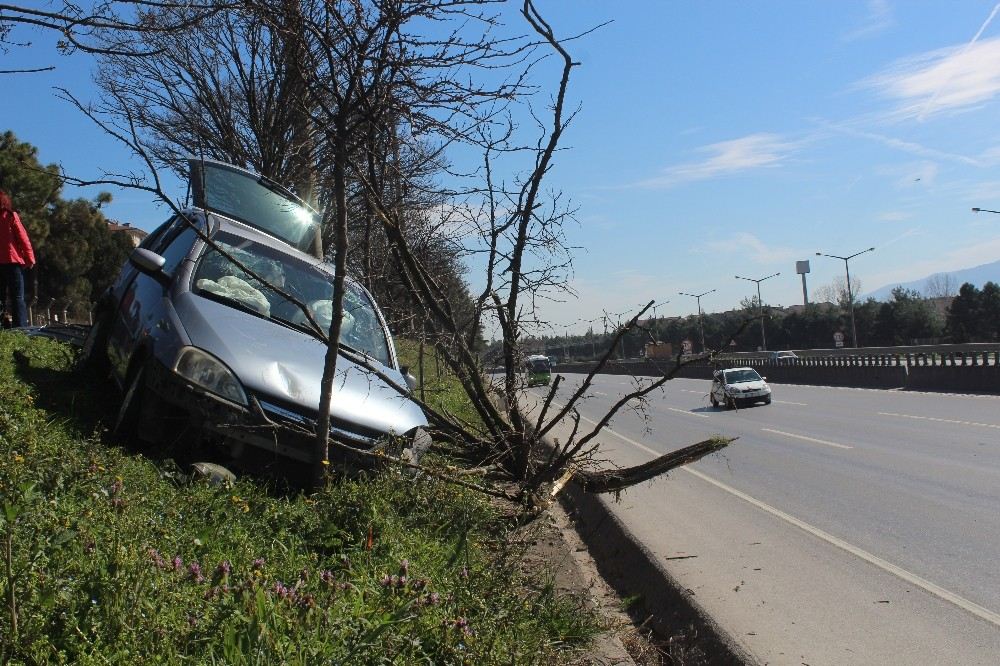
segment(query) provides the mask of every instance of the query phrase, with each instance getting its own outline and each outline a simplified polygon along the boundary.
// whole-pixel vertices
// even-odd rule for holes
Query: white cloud
[[[756,263],[763,265],[775,264],[790,261],[804,256],[804,250],[780,246],[769,246],[754,235],[747,232],[739,232],[724,240],[710,241],[703,244],[702,248],[693,249],[692,252],[698,253],[707,251],[716,254],[734,254],[738,253],[749,258]]]
[[[799,143],[787,141],[776,135],[767,133],[757,133],[737,139],[715,143],[699,148],[698,152],[710,154],[705,160],[677,165],[666,169],[661,175],[636,183],[635,186],[655,189],[669,187],[680,183],[701,180],[730,175],[758,168],[771,168],[779,166],[798,148]]]
[[[846,41],[853,41],[873,36],[885,30],[894,24],[891,7],[887,0],[869,0],[868,7],[868,12],[863,25],[847,34],[842,38]]]
[[[870,78],[865,83],[879,90],[882,95],[896,101],[896,107],[892,115],[896,119],[923,119],[934,115],[965,111],[991,101],[1000,91],[1000,37],[987,40],[940,49],[897,62],[885,71]]]

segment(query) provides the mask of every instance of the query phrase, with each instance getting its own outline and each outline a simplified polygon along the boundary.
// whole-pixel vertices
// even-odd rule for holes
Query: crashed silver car
[[[321,259],[318,216],[291,193],[255,174],[217,162],[191,161],[193,206],[168,220],[142,242],[96,309],[95,323],[84,345],[84,358],[94,366],[103,366],[123,393],[114,430],[152,445],[222,444],[237,459],[249,446],[303,462],[312,460],[314,426],[317,420],[326,345],[316,325],[327,333],[331,322],[334,267]],[[380,446],[414,461],[430,445],[425,414],[406,392],[408,374],[399,364],[394,344],[382,315],[365,288],[347,280],[338,362],[330,408],[330,438],[366,452]],[[359,459],[342,447],[330,446],[331,459]],[[211,248],[185,218],[218,245]]]

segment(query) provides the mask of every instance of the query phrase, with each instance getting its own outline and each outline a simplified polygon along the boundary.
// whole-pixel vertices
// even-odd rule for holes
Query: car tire
[[[114,423],[112,430],[113,435],[127,446],[134,446],[140,443],[140,428],[142,417],[142,411],[145,392],[145,364],[138,366],[131,375]]]
[[[735,398],[727,396],[725,400],[726,409],[731,410],[736,408],[737,404]]]
[[[771,396],[767,396],[764,400],[764,404],[766,405],[770,405],[772,401],[772,400]]]
[[[92,326],[83,342],[80,360],[81,366],[85,369],[103,377],[107,375],[110,369],[110,365],[107,353],[107,346],[110,333],[112,312],[110,308],[106,308],[99,311]]]

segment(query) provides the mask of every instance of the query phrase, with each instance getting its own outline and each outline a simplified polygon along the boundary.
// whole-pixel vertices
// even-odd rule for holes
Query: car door
[[[137,348],[159,327],[165,314],[165,301],[168,297],[169,287],[155,278],[141,272],[129,262],[123,270],[114,288],[116,303],[108,338],[107,354],[113,377],[120,386],[124,386],[133,356]],[[163,272],[168,275],[172,275],[188,255],[198,237],[196,233],[185,220],[178,216],[167,222],[162,230],[157,229],[157,237],[144,248],[163,256],[165,260]]]

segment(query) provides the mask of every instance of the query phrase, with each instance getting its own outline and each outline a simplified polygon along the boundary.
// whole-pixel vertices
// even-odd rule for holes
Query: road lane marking
[[[686,465],[680,468],[700,479],[804,531],[897,577],[994,625],[1000,627],[1000,614],[983,607],[925,579],[805,522],[751,496]],[[606,427],[604,431],[657,458],[663,454]],[[593,421],[581,416],[583,420],[593,423]]]
[[[762,431],[773,433],[797,439],[843,449],[853,449],[854,447],[805,436],[767,428],[762,428]]]
[[[666,407],[667,410],[689,415],[704,418],[709,418],[709,415],[701,414],[677,408],[670,407]]]
[[[1000,429],[1000,425],[994,424],[957,420],[901,414],[896,413],[878,412],[879,415],[890,416],[939,422],[974,426]]]
[[[690,393],[696,394],[707,395],[707,391],[703,391],[684,389],[680,389],[680,391]]]
[[[686,465],[682,469],[730,494],[735,496],[780,519],[791,524],[832,545],[860,558],[877,567],[903,580],[923,589],[927,592],[995,625],[1000,627],[1000,614],[990,610],[945,589],[917,575],[872,554],[773,507]]]
[[[776,403],[793,405],[802,406],[809,406],[805,403],[795,402],[779,400],[772,399],[772,402]]]

